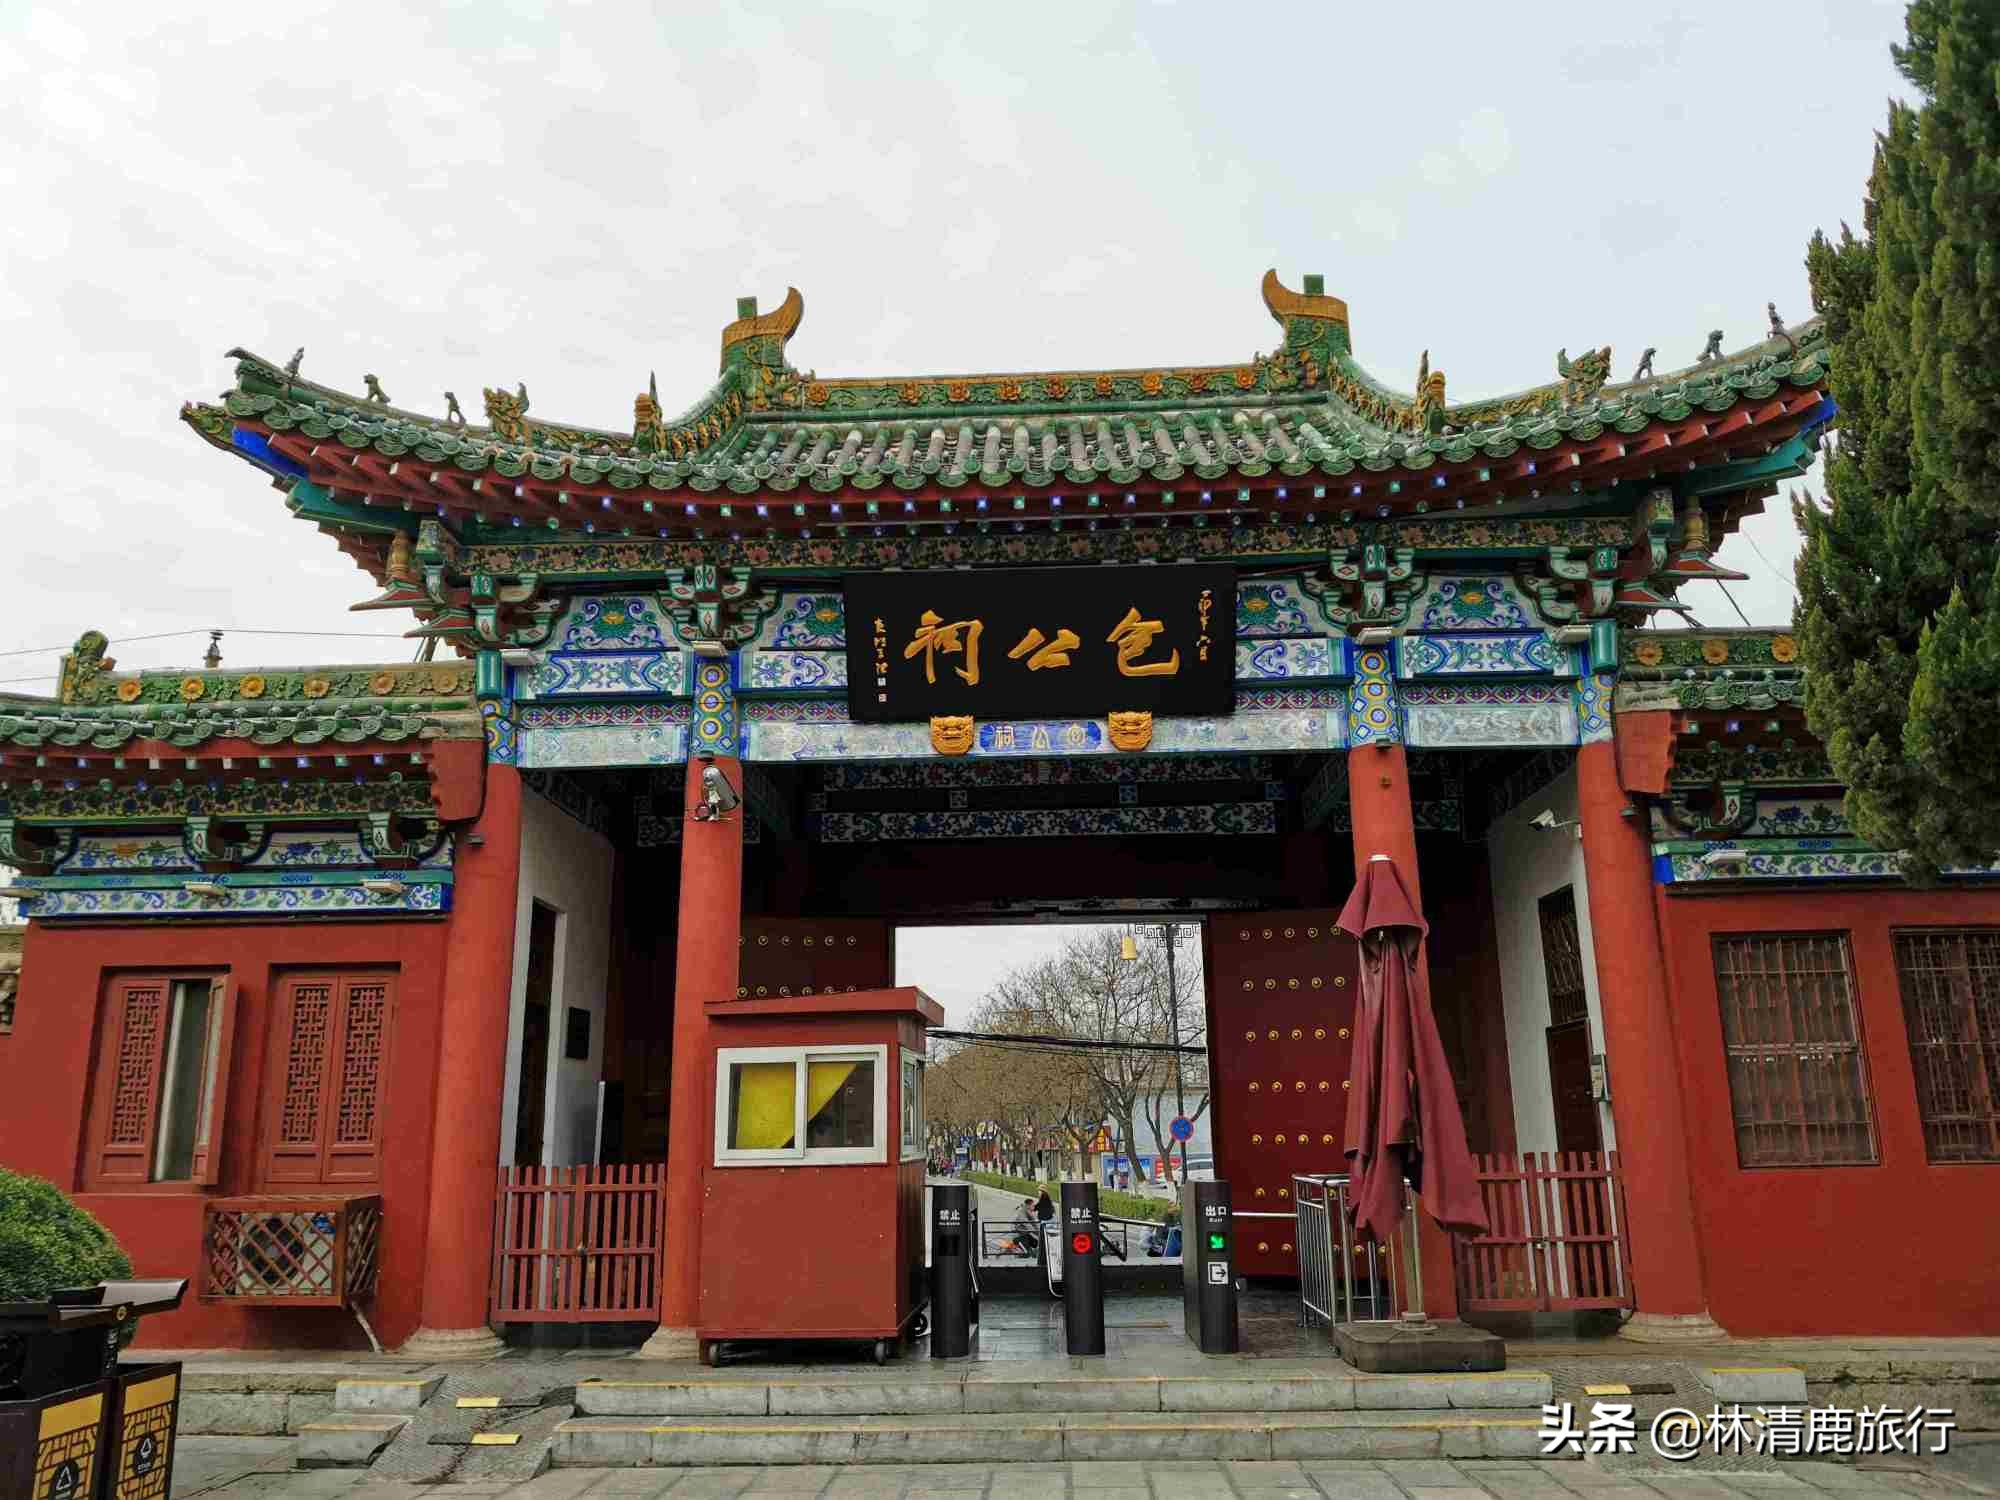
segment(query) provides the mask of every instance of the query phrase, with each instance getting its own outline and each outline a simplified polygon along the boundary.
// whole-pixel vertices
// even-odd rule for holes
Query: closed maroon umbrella
[[[1336,925],[1360,944],[1361,998],[1356,1022],[1346,1126],[1346,1146],[1356,1222],[1386,1244],[1402,1218],[1402,1180],[1410,1180],[1431,1216],[1450,1232],[1484,1232],[1487,1220],[1455,1090],[1418,959],[1427,928],[1390,857],[1376,853],[1369,860]]]

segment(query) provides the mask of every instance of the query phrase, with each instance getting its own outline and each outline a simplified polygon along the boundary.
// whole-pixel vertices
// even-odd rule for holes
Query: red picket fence
[[[1490,1228],[1485,1235],[1453,1237],[1458,1302],[1466,1310],[1546,1311],[1633,1307],[1623,1181],[1617,1153],[1478,1154],[1474,1158]]]
[[[490,1305],[496,1323],[624,1321],[657,1321],[665,1237],[665,1163],[566,1167],[505,1167],[500,1170],[496,1201],[495,1251]]]

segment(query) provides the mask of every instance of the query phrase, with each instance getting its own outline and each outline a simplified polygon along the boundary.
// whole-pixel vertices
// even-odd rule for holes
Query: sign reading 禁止
[[[1235,570],[1223,565],[1178,565],[855,574],[845,579],[850,716],[861,722],[918,721],[949,714],[991,719],[1104,716],[1112,712],[1143,711],[1165,716],[1227,715],[1234,705]]]

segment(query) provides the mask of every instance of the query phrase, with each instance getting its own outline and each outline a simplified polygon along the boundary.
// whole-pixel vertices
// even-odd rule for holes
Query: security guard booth
[[[918,1331],[927,1302],[924,1201],[927,1147],[922,1087],[927,1027],[942,1022],[942,1008],[918,989],[901,988],[719,1002],[708,1007],[714,1083],[714,1136],[703,1196],[699,1335],[704,1359],[717,1364],[722,1344],[733,1341],[828,1340],[868,1342],[878,1364]]]

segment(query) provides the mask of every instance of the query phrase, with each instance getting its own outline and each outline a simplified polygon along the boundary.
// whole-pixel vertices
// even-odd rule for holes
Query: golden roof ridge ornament
[[[795,287],[788,287],[785,299],[776,310],[759,315],[755,297],[740,297],[737,302],[738,318],[725,327],[721,336],[721,349],[726,361],[727,352],[736,345],[751,339],[775,336],[782,345],[795,333],[803,318],[803,297]]]
[[[1303,292],[1295,292],[1283,285],[1274,267],[1264,274],[1260,287],[1263,300],[1274,319],[1283,327],[1295,318],[1309,318],[1333,322],[1346,327],[1349,321],[1348,306],[1342,299],[1324,294],[1322,276],[1313,272],[1303,277]]]

